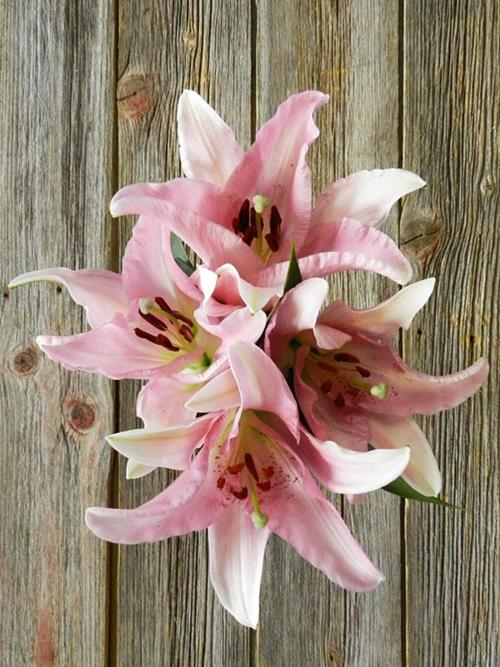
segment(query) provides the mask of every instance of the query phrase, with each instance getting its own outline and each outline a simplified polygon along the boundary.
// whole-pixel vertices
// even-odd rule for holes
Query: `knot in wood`
[[[137,74],[125,74],[119,81],[117,87],[117,100],[119,115],[133,123],[137,123],[141,121],[143,117],[151,108],[153,104],[153,80],[150,74],[143,73]]]
[[[31,375],[35,373],[39,364],[39,353],[36,347],[32,345],[20,349],[18,348],[14,353],[9,365],[11,370],[15,375],[23,377]]]
[[[65,412],[69,423],[72,429],[79,433],[83,434],[89,432],[96,422],[97,411],[97,407],[93,401],[89,398],[71,397],[73,398],[68,399]]]

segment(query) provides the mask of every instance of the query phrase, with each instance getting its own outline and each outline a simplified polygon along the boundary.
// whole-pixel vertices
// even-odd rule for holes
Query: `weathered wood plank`
[[[333,180],[363,168],[399,166],[398,94],[398,2],[303,2],[292,0],[277,2],[261,0],[257,5],[258,30],[257,41],[257,115],[259,124],[273,113],[276,105],[290,93],[315,87],[331,95],[331,103],[316,114],[321,134],[311,153],[311,163],[316,193]],[[306,564],[283,543],[273,540],[265,568],[261,621],[259,632],[259,652],[264,666],[288,664],[317,665],[365,665],[399,664],[402,658],[400,594],[400,505],[398,499],[375,493],[361,506],[345,508],[345,517],[354,534],[388,578],[375,593],[362,595],[346,594]],[[332,295],[341,296],[356,308],[371,305],[395,292],[397,287],[367,274],[351,275],[337,276],[332,282]],[[399,232],[395,213],[384,229],[396,239]]]
[[[238,2],[155,2],[142,3],[120,0],[119,80],[119,177],[121,185],[141,180],[162,181],[180,175],[176,128],[176,105],[183,88],[193,88],[205,96],[231,125],[242,142],[248,144],[250,137],[250,80],[251,76],[250,5]],[[252,632],[240,626],[220,606],[208,582],[208,558],[206,534],[196,534],[153,545],[120,548],[118,608],[117,664],[159,667],[165,665],[244,665],[250,662]],[[156,472],[142,480],[126,482],[123,464],[120,470],[120,490],[117,502],[122,508],[135,506],[157,494],[174,476]],[[120,427],[124,429],[133,426],[137,386],[133,385],[120,392]],[[131,226],[121,221],[123,244],[128,239]]]
[[[498,373],[499,331],[498,314],[500,235],[498,224],[499,200],[498,180],[500,152],[498,148],[500,33],[495,2],[434,3],[421,0],[407,3],[405,23],[405,87],[404,166],[421,173],[429,185],[404,206],[401,233],[404,248],[412,254],[423,276],[436,275],[437,290],[420,321],[419,328],[406,337],[406,357],[427,372],[450,373],[467,365],[483,354],[493,363],[490,381],[477,397],[453,412],[425,420],[425,427],[443,471],[445,494],[456,504],[467,508],[466,513],[416,505],[409,508],[407,520],[408,613],[408,665],[498,665],[498,583],[500,576],[498,529],[499,504],[498,473]]]
[[[2,268],[1,401],[2,407],[0,461],[1,511],[0,533],[1,591],[0,664],[5,665],[104,665],[106,654],[106,583],[107,547],[89,533],[82,522],[86,505],[106,503],[109,454],[101,439],[112,427],[113,403],[111,383],[95,376],[70,374],[43,358],[34,341],[37,333],[74,334],[86,329],[85,316],[56,285],[27,286],[9,294],[6,285],[16,274],[37,268],[107,266],[106,208],[111,193],[112,81],[113,19],[108,1],[74,3],[1,3],[0,138],[3,159],[0,172]]]

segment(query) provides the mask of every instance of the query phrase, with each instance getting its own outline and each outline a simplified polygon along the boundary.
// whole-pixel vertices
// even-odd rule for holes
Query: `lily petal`
[[[322,442],[302,429],[302,435],[300,443],[300,456],[310,470],[326,488],[333,492],[347,494],[356,494],[368,492],[381,488],[401,475],[407,466],[410,459],[410,447],[401,447],[397,449],[381,449],[364,452],[358,452],[343,448],[332,441]]]
[[[82,334],[71,336],[38,336],[37,341],[39,346],[48,357],[69,369],[99,373],[113,379],[133,378],[140,379],[150,377],[161,370],[165,372],[179,370],[191,360],[190,354],[179,356],[161,347],[139,338],[130,329],[124,315],[115,315],[111,321],[98,328]],[[199,357],[199,353],[192,353],[193,361]]]
[[[243,625],[256,628],[259,614],[259,596],[264,554],[269,534],[268,528],[255,529],[251,520],[241,507],[235,504],[219,516],[215,523],[208,528],[210,575],[213,586],[222,605]]]
[[[205,413],[231,409],[240,405],[240,392],[232,371],[228,369],[217,375],[213,378],[187,401],[186,408],[194,412]]]
[[[185,90],[179,99],[177,116],[180,153],[182,168],[187,177],[201,179],[222,186],[243,156],[243,151],[238,144],[231,129],[204,99],[192,90]]]
[[[425,182],[417,175],[411,172],[400,169],[377,170],[357,172],[346,178],[336,181],[318,198],[313,214],[313,223],[318,224],[328,223],[343,217],[353,218],[366,225],[377,225],[384,221],[394,203],[403,196],[424,186]]]
[[[151,224],[165,223],[167,227],[187,243],[209,268],[217,268],[229,260],[238,270],[243,275],[251,275],[261,269],[263,265],[259,258],[233,231],[188,210],[175,206],[169,202],[155,197],[150,194],[124,193],[119,199],[115,198],[111,204],[110,209],[113,216],[132,215],[141,215],[151,220]]]
[[[75,271],[57,267],[52,269],[38,270],[23,274],[13,279],[9,284],[9,288],[14,288],[37,281],[47,281],[65,285],[74,301],[85,308],[87,319],[92,328],[98,327],[112,319],[115,313],[126,313],[128,306],[122,284],[122,277],[118,274],[107,270],[90,269]]]
[[[301,248],[299,264],[303,278],[313,275],[324,275],[329,272],[351,268],[369,270],[390,278],[401,284],[408,282],[412,276],[412,269],[410,263],[391,238],[384,233],[361,223],[351,218],[342,218],[328,224],[313,226],[309,232],[306,244]],[[337,269],[334,265],[326,271],[320,267],[325,262],[331,261],[344,263],[346,259],[352,262],[352,266],[344,265]],[[318,264],[318,270],[314,271],[314,257]]]
[[[184,383],[173,377],[154,377],[141,389],[137,401],[137,415],[141,418],[148,429],[161,430],[174,425],[178,426],[190,424],[194,418],[192,412],[186,408],[185,404],[193,394],[194,389],[192,385]]]
[[[292,435],[297,439],[299,434],[299,421],[297,405],[284,377],[274,363],[259,347],[246,343],[238,343],[229,348],[229,362],[239,389],[241,399],[240,404],[241,411],[248,410],[260,410],[272,413],[279,417],[289,430]]]
[[[345,331],[356,331],[374,336],[378,338],[388,338],[396,334],[399,328],[408,329],[413,319],[420,309],[426,304],[432,293],[435,283],[434,277],[411,284],[402,289],[389,299],[372,308],[364,310],[355,310],[350,308],[342,302],[338,301],[332,304],[321,313],[320,322],[333,327],[338,327]]]
[[[129,458],[127,462],[126,469],[126,479],[137,479],[141,478],[145,476],[151,472],[156,469],[156,466],[151,466],[140,463],[134,460]]]
[[[148,429],[138,429],[117,433],[107,436],[106,440],[113,448],[121,454],[132,459],[137,462],[151,466],[164,467],[175,470],[184,470],[189,466],[193,452],[202,443],[214,420],[213,414],[208,416],[199,417],[186,426],[176,426],[159,431]]]
[[[387,415],[372,415],[369,419],[371,433],[370,441],[373,446],[379,448],[396,448],[409,447],[411,452],[410,462],[403,475],[403,479],[421,494],[428,496],[437,496],[441,490],[442,484],[441,477],[438,465],[425,435],[413,419],[404,417],[395,417]]]
[[[292,239],[298,249],[305,238],[310,222],[311,180],[305,157],[308,148],[320,133],[313,120],[313,112],[328,101],[328,96],[315,91],[307,91],[289,97],[278,109],[274,117],[262,126],[257,135],[254,143],[247,152],[227,182],[227,190],[238,193],[242,199],[250,198],[257,194],[267,197],[280,211],[282,218],[286,220],[282,245],[284,254],[288,256]]]
[[[213,523],[223,508],[219,500],[215,480],[207,476],[209,447],[203,447],[188,469],[184,472],[160,494],[140,507],[130,510],[95,507],[87,509],[85,517],[87,526],[97,536],[110,542],[126,544],[136,544],[144,542],[155,542],[171,536],[186,534],[192,531],[203,530]]]
[[[308,473],[304,471],[304,485],[298,483],[287,486],[286,497],[282,503],[275,503],[269,515],[268,527],[293,546],[303,558],[322,571],[335,583],[351,591],[365,591],[375,589],[383,579],[382,574],[373,565],[349,531],[337,510],[329,502],[325,500]]]

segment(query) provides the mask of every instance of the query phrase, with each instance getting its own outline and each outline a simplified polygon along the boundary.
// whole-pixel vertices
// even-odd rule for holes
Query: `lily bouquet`
[[[84,307],[91,330],[76,336],[40,336],[37,343],[50,358],[70,369],[99,373],[113,379],[136,378],[147,382],[138,395],[137,412],[145,427],[108,436],[108,443],[128,459],[127,478],[138,478],[161,466],[182,472],[162,493],[136,509],[89,508],[85,522],[98,537],[118,543],[152,542],[208,527],[210,576],[221,603],[240,622],[254,628],[258,621],[259,590],[265,548],[270,532],[278,534],[335,583],[355,592],[374,589],[384,578],[360,547],[321,487],[359,503],[365,494],[383,487],[404,497],[438,501],[442,478],[427,438],[412,417],[415,413],[430,414],[456,406],[477,391],[489,372],[485,359],[457,374],[435,378],[407,367],[391,344],[391,338],[407,327],[432,294],[434,279],[421,280],[398,291],[388,300],[367,310],[354,310],[341,301],[325,304],[328,293],[327,275],[352,269],[376,272],[402,285],[412,279],[411,265],[392,240],[377,228],[397,200],[425,184],[416,174],[399,169],[360,171],[327,187],[311,208],[311,178],[305,157],[308,148],[319,134],[312,113],[329,99],[322,93],[310,91],[290,96],[260,130],[251,148],[242,151],[229,127],[202,98],[187,90],[179,100],[178,123],[181,162],[186,177],[157,184],[134,184],[120,190],[110,203],[113,216],[139,215],[124,255],[121,275],[107,270],[54,268],[27,273],[11,281],[11,288],[40,279],[64,284],[75,302]],[[196,266],[189,258],[186,245],[199,257]]]

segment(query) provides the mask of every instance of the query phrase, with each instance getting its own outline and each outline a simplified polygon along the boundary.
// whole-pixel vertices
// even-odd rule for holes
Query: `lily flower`
[[[185,404],[191,411],[204,414],[195,420],[200,427],[186,426],[184,439],[163,430],[162,415],[157,420],[158,430],[144,429],[117,434],[108,440],[117,451],[145,465],[175,467],[172,462],[191,454],[190,464],[174,482],[155,498],[135,509],[89,508],[86,515],[87,526],[98,536],[111,542],[131,544],[149,542],[208,528],[211,581],[221,602],[241,623],[255,628],[258,620],[259,593],[264,553],[270,531],[276,533],[296,548],[301,555],[322,571],[334,582],[350,590],[362,591],[374,589],[383,578],[350,534],[336,508],[325,499],[300,458],[302,445],[297,443],[301,436],[297,406],[281,372],[261,349],[247,343],[237,343],[229,349],[229,368],[210,380]],[[323,464],[324,474],[333,490],[356,493],[379,487],[398,476],[408,463],[409,451],[355,453],[346,451],[333,444]]]
[[[227,349],[235,340],[257,341],[264,328],[267,319],[263,312],[252,313],[246,308],[236,310],[221,321],[203,316],[203,327],[197,320],[197,310],[203,299],[203,295],[176,263],[172,254],[170,229],[163,225],[151,225],[144,219],[139,219],[124,254],[122,274],[94,269],[75,271],[63,268],[54,268],[26,273],[11,281],[10,288],[40,280],[56,282],[65,286],[75,302],[84,307],[92,329],[85,333],[69,336],[38,336],[37,343],[47,356],[72,370],[82,370],[99,373],[114,379],[129,378],[143,379],[163,375],[183,372],[186,381],[199,382],[215,373],[226,363]]]
[[[181,159],[186,178],[178,178],[161,184],[146,183],[127,186],[117,193],[110,204],[113,216],[132,214],[146,215],[152,222],[163,221],[191,247],[201,259],[206,272],[211,272],[212,292],[204,291],[207,298],[213,294],[219,302],[238,305],[242,300],[255,311],[264,306],[271,296],[282,294],[291,248],[295,248],[303,278],[321,276],[343,270],[358,269],[374,271],[404,285],[412,277],[411,265],[392,240],[374,227],[386,218],[392,205],[401,197],[426,184],[416,174],[399,169],[363,171],[336,182],[321,194],[312,209],[311,175],[305,159],[307,149],[320,133],[313,120],[313,112],[328,101],[328,96],[316,91],[308,91],[290,96],[278,109],[276,115],[260,129],[252,146],[246,152],[240,148],[231,130],[209,105],[193,91],[185,91],[180,98],[178,110],[178,127]]]
[[[298,403],[313,434],[321,440],[332,440],[344,447],[364,452],[369,444],[376,448],[397,448],[409,445],[411,452],[410,463],[401,477],[422,495],[437,496],[441,489],[441,477],[435,458],[424,434],[411,416],[417,413],[428,415],[457,406],[478,390],[488,376],[487,360],[481,359],[463,371],[443,377],[428,375],[409,368],[390,345],[390,339],[401,328],[408,329],[414,316],[427,301],[434,287],[435,279],[422,280],[403,289],[394,296],[376,307],[365,310],[353,310],[339,300],[320,312],[328,290],[327,282],[321,279],[311,279],[301,283],[287,293],[273,315],[266,332],[265,350],[286,373],[293,365],[294,389]],[[307,463],[316,474],[321,462],[315,450]]]

